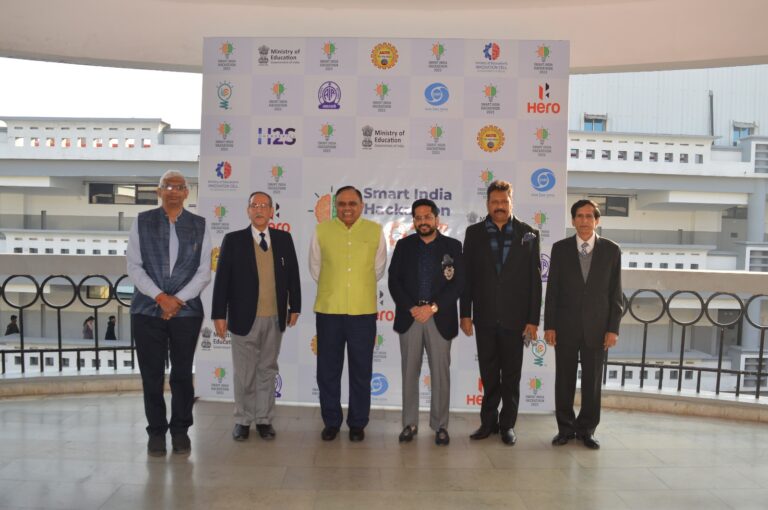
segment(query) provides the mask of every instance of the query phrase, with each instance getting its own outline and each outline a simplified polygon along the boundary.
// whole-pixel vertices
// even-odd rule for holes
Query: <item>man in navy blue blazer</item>
[[[396,304],[394,330],[400,334],[403,386],[403,430],[399,437],[400,442],[410,442],[418,430],[419,406],[419,381],[424,349],[427,353],[430,372],[431,397],[430,426],[436,433],[435,443],[440,446],[447,445],[450,440],[447,430],[449,414],[450,390],[450,356],[451,340],[458,335],[458,318],[457,301],[462,291],[465,273],[460,242],[438,232],[439,211],[433,200],[419,199],[414,202],[411,208],[415,233],[397,242],[389,269],[389,290]]]
[[[272,440],[276,434],[271,422],[274,414],[275,385],[282,334],[287,326],[295,326],[301,309],[300,279],[296,253],[290,233],[267,227],[274,213],[273,201],[267,193],[256,191],[249,198],[247,213],[251,223],[247,228],[229,233],[224,237],[216,270],[211,314],[217,334],[223,338],[228,330],[232,333],[232,349],[235,401],[235,426],[232,434],[235,441],[242,441],[248,439],[251,422],[255,424],[261,439]]]

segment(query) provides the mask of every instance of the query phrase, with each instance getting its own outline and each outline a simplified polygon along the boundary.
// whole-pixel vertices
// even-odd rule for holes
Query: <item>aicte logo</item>
[[[477,136],[477,143],[482,150],[488,152],[497,152],[503,147],[505,139],[503,131],[498,127],[494,125],[488,125],[481,128]]]
[[[553,171],[547,168],[540,168],[533,172],[531,176],[531,183],[534,189],[539,192],[545,192],[550,190],[556,185],[556,179]]]
[[[296,143],[295,128],[281,128],[277,127],[273,128],[265,128],[259,127],[257,131],[257,141],[258,145],[273,145],[277,146],[284,145],[293,145]]]
[[[398,58],[398,52],[395,46],[390,43],[386,42],[384,43],[380,43],[375,46],[371,52],[371,60],[374,66],[380,69],[387,70],[392,68],[397,64]]]
[[[483,55],[487,60],[492,61],[496,61],[500,56],[500,48],[498,44],[494,42],[488,42],[484,47],[483,51]]]
[[[446,103],[450,97],[448,88],[445,84],[436,82],[427,86],[424,92],[425,100],[432,106],[440,106]]]
[[[543,113],[550,114],[548,113],[558,114],[562,108],[558,102],[550,102],[550,86],[547,82],[538,86],[538,102],[527,102],[527,109],[528,113],[545,114]]]
[[[232,166],[229,161],[222,161],[217,163],[215,171],[218,178],[225,180],[230,178],[232,174]]]
[[[332,81],[325,81],[320,87],[318,91],[319,109],[340,109],[341,90],[340,86]]]

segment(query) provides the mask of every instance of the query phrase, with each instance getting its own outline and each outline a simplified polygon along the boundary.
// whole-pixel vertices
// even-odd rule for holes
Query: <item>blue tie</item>
[[[263,232],[259,234],[261,238],[261,240],[259,244],[260,248],[264,251],[268,251],[268,247],[267,243],[265,239],[265,232],[264,234]]]

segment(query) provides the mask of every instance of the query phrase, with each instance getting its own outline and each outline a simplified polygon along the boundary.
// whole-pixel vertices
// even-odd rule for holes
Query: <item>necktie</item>
[[[259,243],[260,248],[264,251],[268,251],[268,247],[267,243],[265,239],[265,232],[264,234],[263,232],[259,234],[261,238],[260,242]]]
[[[585,242],[581,244],[580,256],[585,257],[588,255],[587,249],[589,245],[587,242]]]

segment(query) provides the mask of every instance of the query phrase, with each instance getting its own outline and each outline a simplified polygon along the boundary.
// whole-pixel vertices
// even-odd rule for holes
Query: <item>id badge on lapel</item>
[[[442,265],[442,269],[443,275],[447,281],[451,281],[453,278],[455,273],[454,262],[453,258],[448,254],[444,254],[441,265]]]

